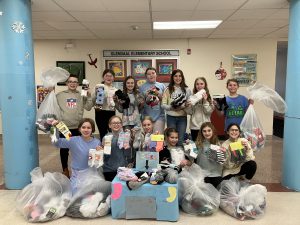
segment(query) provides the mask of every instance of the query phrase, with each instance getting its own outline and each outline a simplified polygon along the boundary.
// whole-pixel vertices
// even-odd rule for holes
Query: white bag
[[[250,104],[246,112],[240,125],[240,127],[242,131],[244,136],[250,143],[253,150],[256,150],[264,147],[265,141],[265,133],[263,132],[263,128],[257,115],[252,104]]]
[[[285,113],[287,110],[287,106],[284,100],[277,92],[270,88],[257,82],[252,86],[249,86],[247,89],[250,95],[250,98],[256,100],[260,101],[268,107],[279,113]]]
[[[46,97],[44,100],[41,104],[37,112],[37,120],[36,124],[38,128],[46,133],[47,133],[50,131],[51,125],[53,120],[60,120],[61,116],[60,114],[60,110],[55,93],[54,91],[51,91]]]
[[[44,176],[40,168],[38,167],[31,171],[31,177],[32,183],[28,185],[22,190],[18,193],[16,200],[16,205],[18,210],[20,211],[27,221],[32,222],[43,222],[52,220],[57,219],[65,215],[66,210],[72,196],[70,180],[62,174],[57,172],[51,173],[47,172]]]
[[[59,82],[63,82],[67,80],[70,75],[70,73],[64,69],[63,69],[59,67],[54,67],[52,68],[45,70],[47,71],[42,72],[41,77],[41,81],[43,82],[43,86],[46,88],[55,87],[55,85]]]

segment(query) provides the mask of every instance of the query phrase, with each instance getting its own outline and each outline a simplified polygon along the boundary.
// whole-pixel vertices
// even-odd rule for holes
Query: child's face
[[[128,91],[133,91],[135,83],[134,85],[134,79],[128,79],[126,82],[126,87]]]
[[[173,77],[173,78],[175,85],[180,85],[182,81],[183,77],[182,79],[182,76],[180,72],[177,72]]]
[[[148,82],[152,83],[156,82],[157,75],[155,71],[153,70],[148,70],[146,74],[146,79],[147,77]]]
[[[199,79],[196,81],[196,90],[199,91],[205,88],[205,82],[203,80]]]
[[[167,141],[170,146],[176,146],[178,142],[178,133],[174,132],[173,132],[167,137]]]
[[[92,134],[92,127],[90,123],[88,122],[84,122],[80,128],[79,130],[82,136],[86,138],[90,137]]]
[[[209,127],[207,126],[202,129],[202,133],[203,137],[207,140],[210,140],[211,139],[213,135],[213,130]]]
[[[70,77],[67,82],[67,86],[69,90],[74,91],[77,89],[78,85],[78,79],[75,77]]]
[[[227,132],[230,138],[234,140],[237,140],[239,138],[240,132],[238,127],[234,125],[232,126],[231,126],[228,132]]]
[[[112,84],[114,80],[114,76],[110,73],[109,72],[107,73],[103,76],[104,82],[106,85],[111,85]]]
[[[229,92],[229,93],[233,94],[237,93],[238,87],[239,87],[237,83],[236,82],[232,82],[232,81],[228,83],[227,88]]]
[[[153,131],[153,125],[151,121],[149,120],[145,120],[142,122],[142,126],[145,133],[152,133]]]
[[[122,126],[122,120],[121,122],[119,118],[114,118],[110,121],[109,125],[109,129],[110,128],[112,132],[117,132],[121,130]]]

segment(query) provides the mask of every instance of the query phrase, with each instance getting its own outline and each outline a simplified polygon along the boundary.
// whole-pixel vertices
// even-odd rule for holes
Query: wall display
[[[152,60],[150,59],[148,60],[131,60],[131,74],[136,80],[145,79],[145,72],[147,68],[152,67]]]
[[[127,71],[126,60],[105,60],[105,65],[107,69],[110,69],[114,71],[115,73],[115,81],[123,81],[127,75]]]
[[[138,58],[143,57],[168,57],[179,56],[179,50],[103,50],[103,57],[123,57],[121,58],[136,57]]]
[[[157,59],[156,61],[157,77],[157,81],[160,82],[169,82],[170,80],[170,76],[173,70],[176,69],[177,69],[177,59]]]
[[[137,86],[139,87],[143,85],[145,82],[146,84],[146,79],[142,79],[137,81]]]
[[[42,85],[37,85],[37,107],[39,108],[40,105],[43,101],[49,92],[50,92],[49,89],[43,87],[45,86]]]
[[[238,80],[240,86],[249,86],[254,83],[257,79],[257,74],[256,70],[257,66],[257,54],[242,54],[240,55],[232,55],[232,78],[234,78]]]
[[[113,86],[117,89],[119,89],[123,91],[123,82],[114,82]]]
[[[85,79],[85,62],[83,61],[56,61],[56,66],[59,67],[60,67],[66,70],[71,74],[73,74],[77,76],[78,77],[79,85],[83,85],[82,84],[83,79]],[[59,82],[58,85],[66,85],[65,82]]]
[[[222,80],[226,78],[227,74],[227,73],[223,67],[222,66],[222,62],[220,62],[220,67],[216,70],[215,75],[218,80]]]

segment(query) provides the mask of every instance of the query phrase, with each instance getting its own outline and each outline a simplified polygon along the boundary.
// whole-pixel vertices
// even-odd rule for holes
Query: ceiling
[[[34,39],[140,39],[181,38],[287,38],[288,34],[289,12],[289,4],[287,0],[32,0],[32,11],[33,31]],[[157,21],[188,21],[191,20],[224,20],[217,28],[213,29],[175,30],[152,30],[152,22]]]

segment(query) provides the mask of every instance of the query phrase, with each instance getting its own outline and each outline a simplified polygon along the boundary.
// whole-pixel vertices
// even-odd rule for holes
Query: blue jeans
[[[187,116],[173,116],[167,115],[167,127],[170,128],[174,128],[178,131],[179,137],[178,145],[182,145],[183,143],[184,137],[185,131],[186,133],[187,123]]]

